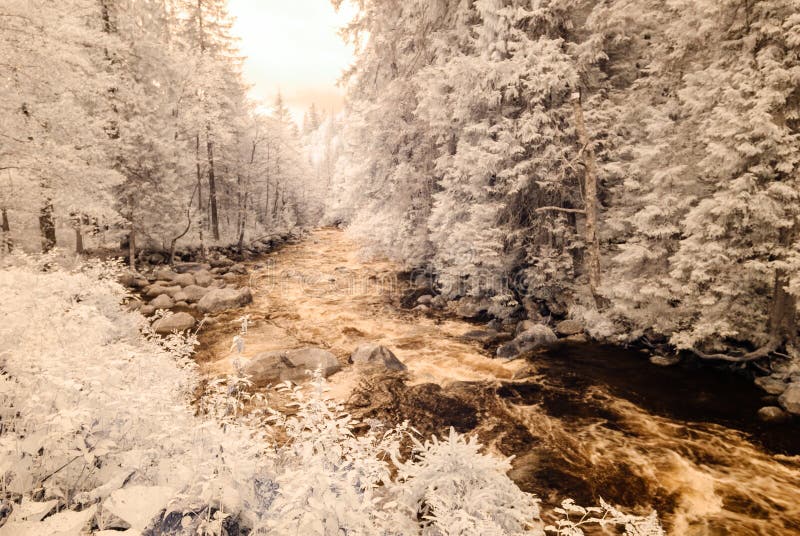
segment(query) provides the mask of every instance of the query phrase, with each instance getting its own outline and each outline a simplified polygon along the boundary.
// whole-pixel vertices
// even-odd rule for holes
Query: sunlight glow
[[[353,48],[343,42],[337,31],[353,16],[355,8],[349,3],[344,4],[337,14],[329,0],[229,0],[229,11],[236,19],[233,30],[235,35],[241,38],[241,51],[247,58],[243,69],[247,81],[254,85],[250,96],[270,107],[279,89],[295,120],[299,121],[307,108],[314,102],[319,110],[340,111],[343,104],[343,89],[336,86],[342,72],[349,67],[353,59]]]

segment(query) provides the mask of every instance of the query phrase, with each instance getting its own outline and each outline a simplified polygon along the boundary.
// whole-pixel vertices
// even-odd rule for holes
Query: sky
[[[346,45],[338,34],[338,29],[348,21],[354,12],[354,7],[345,3],[337,14],[329,0],[229,0],[229,11],[236,19],[232,33],[241,39],[240,45],[242,53],[247,57],[244,67],[245,79],[254,86],[251,92],[252,97],[271,106],[276,93],[280,90],[286,104],[296,121],[300,122],[304,113],[313,101],[318,109],[340,111],[343,105],[343,90],[336,85],[341,74],[353,61],[352,46]]]

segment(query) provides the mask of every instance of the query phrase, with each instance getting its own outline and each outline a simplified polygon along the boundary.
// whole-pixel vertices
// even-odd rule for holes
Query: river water
[[[800,427],[797,423],[775,427],[760,424],[754,417],[764,395],[745,378],[689,365],[667,368],[654,367],[640,352],[592,344],[565,343],[527,360],[508,361],[491,358],[491,350],[461,336],[477,327],[462,320],[431,316],[399,307],[399,298],[406,285],[391,262],[362,258],[358,245],[339,230],[321,229],[251,265],[250,281],[255,300],[246,312],[251,319],[244,356],[249,358],[263,351],[312,345],[330,349],[344,364],[355,347],[364,342],[386,344],[409,368],[408,378],[365,381],[349,367],[329,378],[333,395],[348,404],[356,415],[391,420],[410,418],[425,433],[442,432],[452,425],[461,431],[477,433],[487,448],[516,458],[510,475],[524,490],[536,493],[550,507],[569,496],[586,505],[601,498],[640,513],[656,508],[670,535],[723,535],[800,534]],[[235,316],[203,333],[199,362],[209,376],[231,371],[230,345],[237,328]]]

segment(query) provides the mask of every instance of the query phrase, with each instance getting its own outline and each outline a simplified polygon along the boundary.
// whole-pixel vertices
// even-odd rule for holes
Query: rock
[[[427,313],[430,309],[428,306],[423,304],[424,305],[418,305],[412,310],[421,313]]]
[[[754,380],[755,384],[766,392],[771,395],[782,395],[787,388],[789,384],[786,383],[783,378],[772,376],[762,376],[764,377],[759,377]]]
[[[182,287],[175,285],[177,286],[166,286],[161,282],[148,286],[144,291],[145,297],[152,299],[164,294],[171,296],[180,291]]]
[[[584,327],[582,323],[576,320],[572,319],[568,319],[560,322],[556,324],[555,331],[558,335],[564,337],[581,333],[584,331]]]
[[[514,358],[531,351],[549,346],[556,342],[557,338],[554,332],[546,326],[540,324],[536,324],[531,328],[526,330],[521,333],[513,340],[501,346],[497,350],[497,357]]]
[[[532,344],[536,347],[546,346],[556,342],[557,338],[554,332],[548,327],[542,324],[538,324],[531,328],[528,329],[516,336],[514,340],[523,344]]]
[[[174,302],[167,294],[163,294],[158,296],[150,302],[150,305],[156,309],[169,309],[174,306]]]
[[[430,305],[435,308],[439,309],[443,309],[447,307],[447,299],[440,295],[436,295],[433,299]]]
[[[132,272],[126,271],[118,275],[117,281],[122,285],[128,287],[133,287],[135,282],[138,280],[138,276]]]
[[[455,308],[455,314],[465,319],[476,319],[486,314],[490,306],[489,300],[482,300],[470,297],[466,297],[458,301]]]
[[[180,312],[163,318],[155,322],[153,326],[154,331],[159,334],[168,334],[174,331],[182,332],[186,330],[191,329],[195,326],[195,319],[189,314],[184,312]]]
[[[140,300],[133,299],[132,300],[126,303],[126,309],[131,312],[140,310],[142,308],[143,304]]]
[[[221,257],[213,258],[208,263],[214,268],[220,268],[232,266],[234,262],[226,257],[222,256]]]
[[[251,376],[252,381],[257,385],[287,381],[298,382],[308,377],[308,372],[320,368],[324,377],[327,377],[341,369],[341,365],[333,354],[320,348],[309,347],[300,349],[275,351],[258,354],[247,363],[244,368],[244,373]]]
[[[188,302],[188,296],[184,291],[180,291],[171,296],[175,302]]]
[[[425,288],[429,289],[432,288],[433,278],[431,274],[425,273],[419,273],[413,280],[413,285],[418,288]]]
[[[152,265],[158,265],[163,264],[167,261],[167,257],[161,253],[154,253],[147,258],[148,262]]]
[[[421,305],[429,305],[431,304],[433,300],[433,296],[428,294],[425,294],[417,298],[417,303]]]
[[[180,274],[175,276],[172,281],[176,285],[183,287],[189,286],[195,284],[195,279],[193,275],[189,273]]]
[[[192,273],[196,274],[196,273],[209,270],[211,268],[209,264],[204,263],[190,262],[186,262],[177,264],[173,267],[174,271],[179,274]]]
[[[252,302],[252,294],[250,288],[246,287],[240,290],[232,289],[214,289],[207,292],[198,303],[198,309],[204,313],[214,313],[233,308],[241,307]]]
[[[491,329],[480,329],[476,330],[472,330],[462,335],[462,338],[473,341],[479,342],[483,344],[490,344],[498,339],[499,335],[498,331]]]
[[[241,275],[245,275],[248,273],[247,270],[244,265],[240,264],[235,264],[229,268],[229,273],[232,273]]]
[[[195,273],[194,277],[196,285],[203,287],[208,287],[214,280],[213,275],[207,270],[202,270]]]
[[[518,323],[515,330],[515,335],[518,335],[537,326],[538,324],[532,320],[526,319]]]
[[[234,283],[239,280],[239,275],[236,274],[231,272],[230,272],[223,274],[222,278],[225,282],[230,283]]]
[[[165,281],[173,281],[177,274],[168,268],[159,268],[154,271],[154,275],[155,279]]]
[[[502,345],[497,349],[496,353],[497,357],[506,358],[514,358],[518,356],[523,352],[521,347],[519,343],[513,340],[509,342]]]
[[[800,382],[794,382],[790,384],[779,398],[779,402],[784,409],[790,413],[796,415],[800,415]]]
[[[676,355],[653,355],[649,357],[650,363],[654,365],[659,366],[666,367],[673,366],[680,362],[680,356]]]
[[[182,288],[178,285],[173,285],[175,286],[164,287],[165,293],[169,296],[174,300],[174,296],[182,292]]]
[[[156,309],[154,306],[147,304],[149,305],[143,305],[139,310],[139,311],[142,315],[149,316],[155,313]]]
[[[167,293],[166,286],[159,282],[149,286],[145,288],[143,292],[145,297],[152,299],[162,294]]]
[[[199,302],[210,290],[200,286],[195,285],[191,285],[186,287],[178,294],[176,294],[176,298],[180,295],[186,301],[192,303]]]
[[[784,410],[779,407],[773,406],[766,406],[759,409],[757,413],[758,418],[763,422],[770,423],[782,423],[788,421],[790,417]]]
[[[404,371],[408,369],[396,356],[393,352],[383,345],[362,344],[350,355],[350,362],[355,364],[374,365],[381,366],[389,370]]]
[[[174,308],[190,308],[190,304],[188,302],[184,301],[176,301]]]

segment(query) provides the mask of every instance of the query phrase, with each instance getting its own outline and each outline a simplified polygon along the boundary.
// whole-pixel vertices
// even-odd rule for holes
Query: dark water
[[[753,441],[773,454],[800,455],[800,418],[780,425],[763,423],[757,417],[757,410],[766,405],[778,405],[743,374],[736,374],[723,367],[715,367],[689,360],[672,367],[660,367],[650,364],[644,352],[603,345],[564,343],[546,353],[538,355],[535,361],[537,369],[546,376],[548,383],[583,392],[590,386],[600,386],[614,396],[629,401],[654,414],[691,423],[714,423],[744,432]]]
[[[755,417],[765,395],[748,378],[692,363],[666,368],[652,366],[641,352],[590,344],[564,344],[531,359],[535,374],[533,381],[506,383],[496,392],[527,425],[532,437],[527,448],[519,448],[512,477],[526,490],[541,494],[546,501],[569,495],[585,503],[602,498],[643,512],[656,507],[671,534],[721,535],[726,534],[800,534],[800,424],[796,421],[780,425],[765,425]]]

